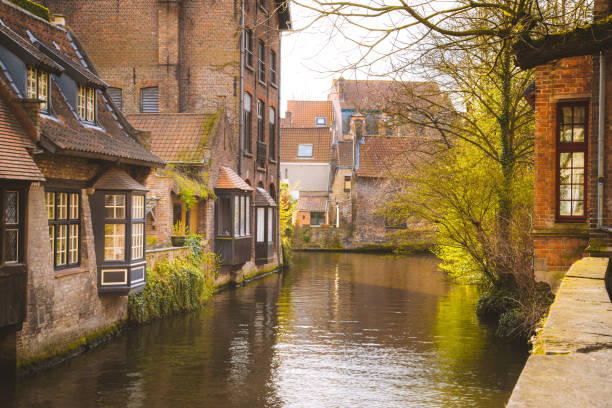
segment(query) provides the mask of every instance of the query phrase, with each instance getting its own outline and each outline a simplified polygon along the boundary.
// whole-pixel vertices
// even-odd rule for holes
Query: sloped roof
[[[38,66],[53,72],[60,73],[64,69],[56,63],[50,58],[29,42],[20,36],[8,27],[0,23],[0,40],[3,45],[11,51],[21,56],[25,62],[34,66]]]
[[[239,189],[245,191],[253,191],[253,188],[246,183],[235,171],[230,168],[223,166],[219,168],[219,174],[214,189]]]
[[[128,115],[128,119],[136,129],[151,131],[151,144],[152,152],[167,161],[178,162],[202,162],[209,141],[217,129],[221,114],[218,112],[206,114],[190,114],[186,113],[178,114],[138,114]]]
[[[28,58],[34,58],[43,66],[61,66],[61,76],[67,75],[77,82],[93,85],[98,88],[95,96],[97,115],[96,125],[86,125],[77,118],[76,107],[71,106],[62,91],[53,77],[50,81],[50,92],[52,112],[50,116],[41,116],[40,120],[41,142],[42,146],[53,153],[72,155],[133,163],[141,165],[162,165],[163,161],[149,151],[142,145],[136,132],[119,111],[114,108],[104,90],[106,84],[99,78],[85,52],[80,46],[79,42],[67,30],[44,21],[5,1],[0,1],[0,13],[5,28],[4,33],[9,32],[13,46],[22,48],[20,55],[29,55]],[[7,70],[0,70],[0,74],[6,81],[14,83]],[[8,90],[17,101],[22,97],[12,88]]]
[[[325,212],[327,205],[327,197],[300,196],[298,199],[297,209],[298,211],[317,212]]]
[[[329,163],[331,152],[332,134],[330,128],[326,127],[319,128],[281,128],[280,141],[280,160],[283,162],[293,162],[297,161],[306,163],[311,162]],[[298,146],[301,144],[313,144],[313,152],[311,158],[298,158]]]
[[[315,117],[325,117],[327,122],[326,127],[330,127],[332,125],[333,117],[333,107],[331,101],[301,101],[289,100],[287,103],[287,111],[291,113],[290,117],[285,118],[286,121],[283,126],[295,128],[310,128],[315,127]]]
[[[353,141],[338,141],[336,150],[337,158],[337,166],[344,167],[352,167],[353,163]]]
[[[44,178],[39,169],[26,149],[35,147],[22,125],[17,119],[13,110],[3,96],[0,96],[0,179],[28,180],[35,181],[43,181]],[[4,86],[0,83],[0,87]]]
[[[115,190],[138,191],[148,191],[148,189],[130,176],[125,170],[115,167],[107,171],[95,181],[92,187],[97,190]]]
[[[254,206],[268,206],[275,207],[276,205],[275,201],[274,200],[266,190],[258,186],[255,190]]]
[[[388,177],[394,172],[400,170],[407,153],[411,150],[411,142],[408,138],[393,136],[370,136],[365,138],[365,143],[359,145],[359,150],[358,167],[356,171],[357,176],[364,177]]]

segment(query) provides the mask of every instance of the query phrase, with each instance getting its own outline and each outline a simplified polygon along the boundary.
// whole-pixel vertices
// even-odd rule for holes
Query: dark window
[[[265,140],[264,125],[264,103],[262,100],[258,100],[257,103],[257,133],[258,141],[264,142]]]
[[[276,125],[275,127],[276,117],[276,112],[274,108],[270,107],[269,110],[269,158],[274,160],[275,156],[276,131]]]
[[[270,53],[270,81],[272,84],[276,84],[277,82],[276,60],[276,55],[275,51],[271,50]]]
[[[321,212],[311,212],[310,215],[310,225],[313,226],[317,226],[325,223],[325,213]]]
[[[378,133],[378,115],[376,114],[370,114],[366,115],[366,134],[369,135],[374,135]]]
[[[360,120],[359,120],[355,122],[355,135],[357,139],[357,140],[361,139],[363,132],[363,122]]]
[[[43,101],[41,104],[41,111],[47,113],[49,110],[49,76],[47,72],[33,67],[28,67],[26,90],[27,98],[34,99],[39,99]]]
[[[252,68],[253,66],[253,33],[251,29],[246,29],[245,32],[245,56],[246,62],[245,60],[246,65]]]
[[[121,88],[117,88],[109,87],[107,90],[109,96],[118,108],[120,110],[122,110],[122,90]]]
[[[252,116],[251,109],[251,95],[245,92],[244,97],[244,148],[244,152],[252,152],[251,139]]]
[[[344,191],[346,192],[350,192],[351,190],[351,176],[345,176],[344,179]]]
[[[7,263],[18,263],[23,261],[24,253],[23,247],[24,245],[24,236],[25,204],[24,190],[16,188],[7,187],[0,190],[0,265]]]
[[[586,102],[579,102],[575,103],[559,103],[558,108],[557,167],[557,193],[558,201],[557,216],[560,221],[581,221],[585,219],[586,209],[586,201],[585,180],[587,157],[587,121],[588,111]]]
[[[49,243],[53,256],[54,268],[59,269],[77,266],[80,264],[81,220],[80,197],[80,193],[75,191],[46,191],[45,196],[45,200],[48,218],[49,238]]]
[[[265,83],[265,46],[263,41],[259,39],[258,46],[258,77],[260,82]]]
[[[159,112],[159,91],[158,87],[150,87],[146,88],[141,88],[141,113],[155,113]]]

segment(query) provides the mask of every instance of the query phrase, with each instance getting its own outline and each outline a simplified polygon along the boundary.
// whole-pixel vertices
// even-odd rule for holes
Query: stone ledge
[[[562,236],[582,237],[589,238],[589,226],[585,223],[555,223],[552,227],[548,228],[534,228],[532,231],[532,235],[536,237],[545,237],[549,236],[553,237]]]
[[[89,269],[86,267],[74,267],[76,268],[72,268],[56,271],[54,273],[54,278],[57,279],[70,276],[89,272]]]
[[[514,389],[507,407],[608,407],[612,406],[612,394],[602,391],[609,388],[609,376],[612,371],[612,307],[605,288],[604,278],[608,263],[608,258],[586,257],[573,264],[562,281],[544,327],[537,340],[540,352],[530,356]]]

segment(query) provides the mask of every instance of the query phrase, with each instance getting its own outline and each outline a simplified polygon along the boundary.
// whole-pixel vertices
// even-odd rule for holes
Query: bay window
[[[243,263],[247,261],[251,258],[251,245],[252,241],[251,232],[251,191],[247,190],[233,189],[220,189],[215,191],[217,198],[215,209],[216,215],[216,229],[215,250],[221,258],[223,265],[235,265]]]
[[[47,113],[49,106],[49,74],[45,71],[32,67],[28,67],[26,89],[27,98],[42,100],[41,107],[41,111]]]
[[[557,156],[557,220],[562,221],[584,221],[586,217],[586,196],[585,181],[587,157],[587,121],[588,111],[586,102],[567,102],[558,104]]]

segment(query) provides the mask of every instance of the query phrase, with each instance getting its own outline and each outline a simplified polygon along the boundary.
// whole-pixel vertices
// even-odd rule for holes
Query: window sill
[[[66,268],[68,269],[58,270],[54,271],[54,278],[57,279],[65,277],[84,273],[88,273],[89,271],[87,267],[79,266],[80,267]]]
[[[254,156],[253,154],[246,151],[243,151],[243,155],[250,158],[253,158]]]
[[[254,67],[252,66],[247,63],[245,63],[245,67],[252,72],[254,72]]]
[[[538,237],[556,236],[563,237],[561,236],[584,237],[588,237],[589,233],[589,228],[587,222],[581,221],[583,222],[557,222],[548,228],[534,228],[532,231],[533,236]]]
[[[266,170],[265,168],[261,167],[260,168],[259,166],[255,169],[260,172],[265,172]]]
[[[270,162],[268,163],[275,164],[277,163],[277,161],[273,159],[269,159],[268,161]]]
[[[267,85],[266,82],[259,79],[258,80],[259,84],[263,86],[264,87],[268,86]]]
[[[278,85],[274,82],[271,81],[269,82],[272,87],[276,89],[278,89]]]

